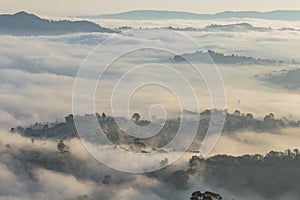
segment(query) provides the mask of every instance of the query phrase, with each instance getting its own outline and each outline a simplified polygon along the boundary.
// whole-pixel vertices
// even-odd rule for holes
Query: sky
[[[114,1],[108,0],[50,0],[39,1],[37,0],[1,0],[0,13],[14,13],[23,10],[41,15],[52,16],[62,16],[87,15],[113,13],[117,13],[132,10],[148,9],[163,10],[168,10],[185,11],[199,13],[213,13],[231,10],[229,11],[252,10],[260,11],[283,10],[300,10],[300,0],[220,0],[187,0],[183,1],[165,0],[115,0]]]

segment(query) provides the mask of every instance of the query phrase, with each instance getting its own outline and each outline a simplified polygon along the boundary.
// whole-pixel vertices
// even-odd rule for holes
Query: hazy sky
[[[300,10],[300,0],[224,0],[148,0],[76,0],[45,0],[41,1],[37,0],[1,0],[0,13],[12,13],[23,10],[42,15],[57,16],[83,15],[88,14],[97,14],[123,12],[128,10],[147,9],[172,10],[195,12],[200,13],[211,13],[229,10],[249,10],[266,11],[282,9],[287,10]]]

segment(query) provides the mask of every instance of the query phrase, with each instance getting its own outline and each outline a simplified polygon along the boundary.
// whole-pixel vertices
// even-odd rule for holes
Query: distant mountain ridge
[[[292,28],[288,28],[272,29],[271,27],[265,28],[267,27],[257,27],[252,25],[248,23],[237,23],[233,24],[228,24],[224,25],[214,24],[208,25],[203,28],[198,28],[188,27],[184,28],[174,27],[171,26],[165,27],[165,29],[179,31],[222,31],[226,32],[245,31],[259,31],[259,32],[275,30],[284,31],[284,30],[295,31],[299,31],[298,29]]]
[[[111,33],[116,31],[106,28],[100,26],[94,23],[87,21],[70,21],[66,20],[54,21],[46,19],[43,19],[33,14],[30,14],[23,11],[11,15],[9,14],[0,15],[0,34],[23,35],[54,35],[71,33],[84,32],[104,32]]]
[[[215,19],[238,18],[255,18],[260,19],[277,20],[300,21],[300,10],[279,10],[267,12],[247,11],[229,11],[221,12],[213,14],[202,14],[187,12],[174,11],[158,10],[135,10],[121,13],[113,14],[96,15],[84,16],[79,17],[88,18],[120,19],[135,20],[150,20],[173,19],[197,19],[202,20]]]

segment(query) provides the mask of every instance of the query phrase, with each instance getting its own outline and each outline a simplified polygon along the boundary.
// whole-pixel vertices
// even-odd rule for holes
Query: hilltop
[[[55,35],[71,33],[86,32],[99,32],[112,33],[117,31],[106,28],[100,26],[92,22],[86,21],[75,21],[63,20],[55,21],[47,19],[43,19],[33,14],[30,14],[26,12],[22,11],[11,15],[7,14],[0,15],[0,34],[21,35]]]

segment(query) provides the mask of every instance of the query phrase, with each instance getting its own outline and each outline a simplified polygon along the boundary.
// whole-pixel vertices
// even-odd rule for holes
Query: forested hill
[[[181,55],[176,55],[171,59],[175,62],[187,62],[185,61],[196,62],[212,64],[213,63],[217,64],[221,64],[248,65],[246,64],[253,65],[253,64],[260,65],[272,65],[281,63],[284,61],[278,61],[278,62],[274,60],[257,58],[246,56],[242,56],[233,54],[229,55],[224,55],[223,53],[219,53],[212,50],[208,50],[207,52],[199,51],[198,51],[191,53],[185,53]]]
[[[300,164],[300,156],[298,148],[293,150],[286,150],[285,152],[275,151],[271,151],[265,155],[256,154],[250,155],[245,155],[237,157],[226,155],[218,155],[205,159],[194,156],[190,161],[190,173],[195,175],[199,173],[204,174],[204,181],[212,187],[225,189],[236,196],[240,196],[248,194],[249,197],[254,196],[260,196],[266,199],[298,199],[300,192],[300,170],[299,172]],[[256,199],[255,198],[248,198],[250,199]]]
[[[112,33],[117,31],[106,28],[100,26],[92,22],[86,21],[72,21],[66,20],[54,21],[46,19],[43,19],[33,14],[30,14],[22,11],[12,15],[8,14],[0,15],[0,34],[19,35],[55,35],[71,33],[88,32],[99,32]]]
[[[142,152],[149,151],[154,148],[159,148],[163,147],[173,139],[177,133],[181,121],[177,119],[169,119],[165,122],[156,136],[142,139],[138,139],[126,133],[118,127],[113,117],[107,116],[103,112],[102,116],[97,114],[99,125],[113,144],[120,145],[129,150]],[[267,132],[276,134],[280,134],[280,130],[289,127],[299,127],[300,122],[286,119],[286,118],[279,119],[275,117],[275,115],[271,113],[267,115],[262,119],[255,119],[251,113],[244,114],[237,110],[233,113],[227,113],[223,129],[223,134],[229,134],[240,133],[244,131],[252,131],[258,133],[263,132]],[[37,123],[28,127],[15,127],[11,129],[11,133],[18,133],[26,137],[33,138],[43,138],[64,139],[77,137],[78,135],[74,122],[73,115],[66,116],[66,122],[56,123]],[[194,143],[191,147],[191,151],[197,146],[197,142],[201,141],[206,134],[210,123],[211,113],[215,110],[207,110],[200,113],[190,113],[196,115],[200,114],[200,118],[198,131]],[[130,119],[122,118],[117,118],[129,131],[135,128],[134,123],[128,123],[133,120],[138,126],[144,126],[150,123],[150,121],[144,120],[139,117]],[[90,137],[95,137],[94,141],[97,142],[97,131],[93,131],[93,128],[98,129],[98,127],[89,127]],[[82,120],[88,121],[96,116],[92,115],[86,115],[84,116],[76,116]],[[163,122],[158,121],[152,123],[159,125]],[[196,116],[195,119],[190,119],[191,121],[195,120],[199,120]]]

